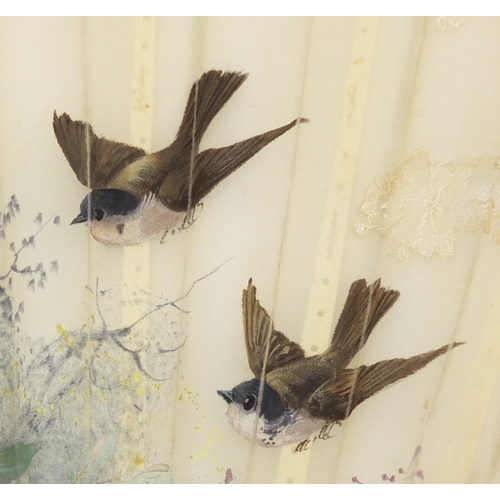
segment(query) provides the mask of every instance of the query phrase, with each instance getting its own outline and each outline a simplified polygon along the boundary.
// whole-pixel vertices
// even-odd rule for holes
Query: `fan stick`
[[[155,21],[154,17],[137,17],[135,20],[134,37],[132,96],[131,105],[129,143],[146,151],[152,151],[152,134],[154,74]],[[148,241],[141,244],[123,247],[122,299],[124,304],[122,311],[122,324],[127,327],[148,311],[150,279],[150,245]],[[128,412],[124,410],[122,426],[126,429],[127,441],[122,443],[118,466],[120,471],[126,474],[138,471],[129,469],[134,457],[144,457],[145,451],[144,432],[144,412],[136,413],[130,419]],[[143,409],[146,403],[146,390],[143,376],[136,366],[133,373],[127,373],[131,364],[122,362],[124,372],[120,378],[124,380],[130,379],[130,385],[136,390],[132,392],[135,404]],[[135,327],[133,333],[134,339],[140,339],[150,326],[147,318]],[[124,401],[124,407],[129,408],[132,401]]]
[[[364,17],[358,19],[354,41],[344,101],[340,128],[325,209],[313,279],[301,344],[308,355],[324,351],[329,344],[341,265],[347,229],[351,195],[355,178],[359,146],[362,133],[366,99],[369,87],[378,23],[378,18]],[[276,483],[306,483],[311,445],[300,453],[294,453],[296,445],[283,447],[281,455]]]

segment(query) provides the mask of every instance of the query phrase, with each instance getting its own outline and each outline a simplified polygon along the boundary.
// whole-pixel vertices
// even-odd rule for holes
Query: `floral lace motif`
[[[458,28],[463,25],[465,21],[464,17],[450,16],[442,16],[437,19],[436,24],[437,28],[442,31],[446,29],[447,27]]]
[[[390,239],[390,253],[396,253],[401,260],[406,262],[412,252],[429,257],[434,255],[449,256],[453,254],[455,241],[458,232],[462,230],[473,231],[482,230],[493,235],[493,241],[500,244],[500,165],[498,159],[488,160],[471,159],[461,163],[451,160],[435,165],[427,151],[420,151],[399,164],[393,172],[384,177],[378,177],[373,185],[368,189],[367,200],[362,206],[355,227],[356,233],[360,236],[372,228],[388,234]]]

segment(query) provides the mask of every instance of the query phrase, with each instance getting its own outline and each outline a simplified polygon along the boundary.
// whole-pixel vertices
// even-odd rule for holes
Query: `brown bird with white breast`
[[[89,123],[73,120],[65,113],[59,116],[54,112],[53,126],[57,141],[80,182],[92,190],[82,201],[79,214],[71,223],[89,222],[92,236],[104,244],[121,246],[135,244],[148,240],[179,225],[214,187],[267,145],[299,123],[309,121],[301,118],[292,121],[286,125],[226,147],[209,149],[199,152],[200,141],[212,120],[249,75],[236,72],[225,72],[213,70],[207,72],[192,86],[183,118],[175,139],[169,147],[149,155],[142,149],[96,136]]]
[[[241,383],[229,391],[216,391],[228,404],[226,414],[232,427],[248,439],[255,440],[260,446],[275,447],[304,440],[327,423],[337,423],[346,419],[358,405],[389,385],[416,372],[433,360],[464,343],[457,342],[406,359],[400,358],[381,361],[368,366],[363,365],[356,368],[348,368],[349,363],[367,341],[374,327],[399,298],[400,292],[380,287],[380,279],[368,287],[365,280],[358,280],[351,285],[347,299],[335,330],[331,344],[323,354],[306,357],[302,347],[274,329],[272,319],[256,298],[256,289],[250,278],[242,300],[245,343],[250,368],[256,378]]]

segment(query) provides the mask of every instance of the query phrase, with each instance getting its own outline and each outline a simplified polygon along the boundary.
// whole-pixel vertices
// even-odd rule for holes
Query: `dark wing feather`
[[[191,145],[194,139],[195,148],[197,148],[202,137],[213,119],[232,96],[244,82],[249,75],[238,72],[225,72],[218,70],[210,70],[202,75],[199,80],[192,85],[181,124],[177,134],[177,139],[183,143]]]
[[[399,358],[381,361],[368,366],[363,365],[355,369],[344,369],[335,377],[322,384],[308,399],[307,408],[314,417],[330,421],[340,421],[348,417],[357,405],[389,385],[416,372],[438,357],[448,352],[455,347],[463,344],[463,342],[457,342],[407,359]]]
[[[245,341],[248,359],[250,368],[257,378],[262,378],[265,365],[266,374],[293,361],[304,358],[304,352],[300,345],[291,341],[282,333],[274,330],[272,319],[256,298],[256,289],[252,283],[250,278],[247,289],[243,290],[242,305]],[[268,341],[269,343],[268,355],[266,364],[265,362],[267,346]]]
[[[94,189],[106,188],[111,178],[129,164],[142,157],[146,154],[144,150],[96,136],[93,131],[91,125],[86,122],[72,120],[65,112],[59,117],[54,111],[53,126],[58,143],[80,182],[84,185]],[[90,150],[90,162],[88,154]]]
[[[182,169],[167,176],[159,192],[159,199],[168,205],[178,210],[187,210],[189,203],[189,192],[191,188],[191,207],[195,206],[204,197],[220,182],[241,166],[272,141],[279,137],[299,123],[309,121],[301,118],[293,121],[286,125],[259,135],[226,147],[209,149],[201,152],[196,156],[193,165],[192,185],[190,187],[190,169],[188,164]]]
[[[174,142],[167,147],[148,156],[147,161],[143,162],[138,162],[122,170],[112,181],[113,187],[132,192],[139,198],[150,191],[155,192],[162,203],[175,211],[186,211],[188,204],[188,197],[182,197],[180,193],[189,191],[189,185],[191,158],[197,156],[199,143],[204,133],[211,122],[234,93],[243,83],[248,75],[237,72],[225,72],[212,70],[203,74],[198,81],[192,85],[181,124]],[[183,198],[183,202],[178,201]]]
[[[334,333],[331,345],[325,356],[334,358],[338,366],[346,366],[354,356],[365,344],[374,327],[399,298],[400,292],[380,287],[380,279],[369,286],[362,280],[355,281],[351,286],[345,304]]]

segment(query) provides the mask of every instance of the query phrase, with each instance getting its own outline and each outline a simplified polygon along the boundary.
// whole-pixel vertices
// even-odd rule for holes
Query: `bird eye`
[[[246,397],[243,404],[244,410],[249,411],[253,409],[255,407],[256,399],[254,395],[250,395]]]
[[[94,218],[98,221],[101,221],[104,215],[104,211],[102,209],[98,208],[93,211]]]

